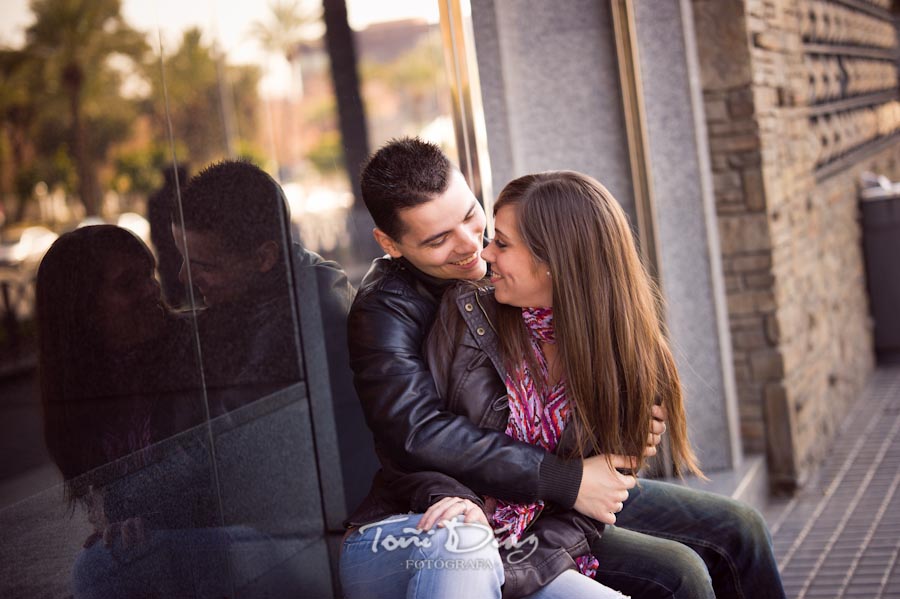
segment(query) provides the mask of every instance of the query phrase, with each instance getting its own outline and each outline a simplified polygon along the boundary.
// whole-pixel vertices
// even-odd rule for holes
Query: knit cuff
[[[564,460],[553,454],[547,453],[543,459],[540,467],[539,478],[538,498],[546,501],[550,501],[566,509],[570,509],[574,506],[580,487],[582,476],[583,464],[581,460]]]

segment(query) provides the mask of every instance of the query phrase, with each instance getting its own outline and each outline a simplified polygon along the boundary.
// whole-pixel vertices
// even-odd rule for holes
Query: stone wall
[[[804,0],[693,0],[733,347],[744,451],[768,453],[770,477],[777,487],[791,489],[804,481],[809,465],[821,457],[831,436],[872,370],[873,356],[856,200],[858,175],[867,168],[900,179],[896,61],[897,36],[883,2]]]

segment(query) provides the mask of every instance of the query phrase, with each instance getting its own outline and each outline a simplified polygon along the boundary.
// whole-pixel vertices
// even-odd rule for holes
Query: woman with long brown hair
[[[482,255],[492,266],[491,278],[498,304],[497,331],[508,371],[524,368],[537,373],[539,357],[544,356],[550,380],[534,379],[540,387],[562,382],[577,435],[578,458],[591,454],[636,456],[638,470],[643,464],[653,405],[660,405],[665,412],[676,474],[686,471],[702,475],[689,443],[680,381],[659,315],[660,296],[639,259],[626,217],[608,190],[592,178],[574,172],[564,171],[523,176],[506,186],[495,204],[495,238]],[[551,308],[555,341],[539,341],[539,351],[533,351],[533,338],[521,308]]]
[[[661,314],[662,298],[639,258],[627,217],[611,193],[594,178],[571,171],[556,171],[522,176],[505,186],[494,206],[494,238],[481,254],[491,265],[492,290],[476,289],[445,295],[440,318],[429,339],[429,358],[440,391],[450,403],[481,391],[475,380],[472,353],[490,354],[496,344],[501,361],[492,366],[502,379],[508,399],[507,435],[574,459],[604,456],[612,467],[628,463],[638,472],[658,441],[659,419],[667,423],[674,473],[703,476],[688,439],[684,398]],[[713,494],[684,490],[670,483],[646,480],[630,491],[628,500],[613,507],[615,528],[597,527],[604,537],[590,537],[590,554],[570,554],[575,564],[531,596],[544,599],[565,591],[571,596],[591,597],[600,592],[587,577],[632,595],[671,597],[785,597],[765,524],[752,508]],[[487,498],[484,505],[492,525],[520,535],[542,528],[541,519],[561,517],[558,510],[542,503],[517,503]],[[450,497],[434,505],[423,518],[424,527],[457,514],[464,507]],[[743,555],[729,550],[728,534],[740,539]],[[577,501],[572,512],[583,511]],[[724,534],[723,527],[738,528]]]
[[[481,254],[491,265],[490,281],[494,289],[462,289],[445,297],[440,318],[429,339],[429,361],[442,394],[450,400],[473,394],[472,353],[489,353],[495,331],[501,364],[491,366],[504,381],[508,410],[504,428],[507,435],[575,460],[604,455],[612,467],[629,466],[628,471],[640,471],[659,439],[658,420],[667,421],[675,471],[703,476],[688,440],[684,406],[679,378],[659,314],[661,298],[639,259],[627,220],[615,199],[598,181],[576,172],[559,171],[523,176],[506,185],[495,204],[495,237]],[[543,518],[561,518],[558,512],[543,502],[523,503],[486,498],[486,513],[501,542],[544,530]],[[595,583],[600,563],[592,551],[599,545],[603,524],[596,524],[597,537],[585,534],[591,551],[568,556],[575,563],[539,589],[534,597],[554,597],[563,594],[594,596],[606,588]],[[448,497],[427,511],[420,526],[427,529],[438,519],[453,516],[460,503]],[[704,589],[686,587],[671,596],[703,596]],[[623,509],[623,501],[608,507],[613,515]],[[485,327],[470,318],[481,314],[489,326]],[[506,563],[507,577],[516,568]]]

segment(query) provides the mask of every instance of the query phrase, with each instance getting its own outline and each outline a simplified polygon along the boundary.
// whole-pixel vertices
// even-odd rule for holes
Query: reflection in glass
[[[0,32],[0,392],[8,436],[5,479],[0,482],[0,526],[8,536],[0,547],[0,596],[135,596],[150,579],[161,596],[258,595],[277,589],[296,596],[334,594],[326,538],[339,539],[344,511],[363,497],[376,464],[347,366],[345,317],[354,289],[378,251],[371,238],[371,223],[355,197],[359,161],[394,135],[420,134],[453,154],[449,99],[439,43],[436,3],[381,4],[358,0],[299,0],[220,5],[202,0],[189,6],[174,0],[10,0]],[[208,168],[225,160],[240,160],[244,166]],[[191,180],[189,171],[212,174]],[[264,220],[267,233],[253,237]]]
[[[195,302],[206,307],[197,313],[198,332],[203,358],[205,383],[210,388],[230,395],[227,400],[217,395],[212,414],[220,414],[302,378],[299,341],[290,285],[290,241],[286,233],[287,209],[280,186],[266,173],[248,162],[224,161],[207,168],[191,180],[173,211],[171,234],[183,262],[179,277],[182,282],[193,286]],[[313,259],[297,245],[297,259]],[[334,271],[343,276],[339,268]]]

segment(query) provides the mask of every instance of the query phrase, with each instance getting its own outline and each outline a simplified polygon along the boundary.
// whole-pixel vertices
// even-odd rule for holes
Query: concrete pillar
[[[673,347],[686,394],[692,440],[707,471],[735,468],[740,461],[733,375],[705,129],[689,3],[677,0],[640,0],[635,3],[635,21],[645,108],[649,165],[657,223],[661,281]],[[588,0],[472,0],[472,16],[494,186],[497,191],[510,179],[529,172],[563,168],[586,172],[606,184],[636,223],[633,190],[610,4]]]

